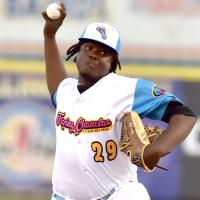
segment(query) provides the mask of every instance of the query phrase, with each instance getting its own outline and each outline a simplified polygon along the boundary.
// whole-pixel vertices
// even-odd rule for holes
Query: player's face
[[[114,55],[113,50],[112,50],[104,45],[96,42],[87,41],[82,44],[76,58],[76,62],[79,74],[79,81],[86,82],[93,82],[93,83],[97,81],[109,73],[111,69],[111,63],[113,59]]]

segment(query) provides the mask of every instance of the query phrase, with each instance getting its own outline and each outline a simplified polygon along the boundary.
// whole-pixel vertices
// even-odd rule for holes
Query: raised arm
[[[65,7],[63,3],[60,3],[61,9],[60,7],[61,16],[58,20],[53,20],[49,19],[45,11],[42,12],[43,17],[45,20],[45,24],[43,32],[44,36],[44,51],[46,67],[46,77],[48,89],[51,95],[52,93],[56,91],[60,82],[67,77],[67,73],[64,67],[64,65],[61,59],[56,41],[56,34],[58,30],[62,24],[65,17],[66,16]]]

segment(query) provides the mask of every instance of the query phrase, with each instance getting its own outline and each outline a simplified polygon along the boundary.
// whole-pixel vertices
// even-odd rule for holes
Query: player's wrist
[[[56,35],[56,31],[55,31],[51,29],[46,26],[45,25],[43,32],[45,39],[54,39]]]
[[[160,157],[160,154],[158,149],[157,148],[156,149],[154,145],[150,144],[146,146],[143,152],[143,160],[146,166],[151,170],[156,166],[159,161]]]

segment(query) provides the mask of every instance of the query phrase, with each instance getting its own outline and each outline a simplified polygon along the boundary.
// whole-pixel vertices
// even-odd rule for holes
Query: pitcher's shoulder
[[[132,77],[130,77],[126,76],[113,73],[112,75],[112,79],[116,81],[116,82],[120,82],[121,84],[126,83],[124,84],[136,82],[138,81],[138,78]]]
[[[62,80],[59,86],[59,88],[63,88],[63,87],[71,85],[72,86],[77,85],[78,81],[77,79],[73,78],[67,78],[63,80]]]

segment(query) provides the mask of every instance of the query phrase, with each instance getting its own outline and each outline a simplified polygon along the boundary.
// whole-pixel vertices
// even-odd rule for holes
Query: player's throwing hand
[[[65,19],[66,15],[66,11],[65,7],[63,3],[57,3],[60,5],[58,9],[60,12],[60,17],[58,19],[54,20],[50,19],[47,15],[46,11],[43,11],[42,13],[43,19],[44,17],[46,24],[45,22],[44,33],[45,34],[50,37],[54,36],[55,34],[62,24],[64,19]]]

